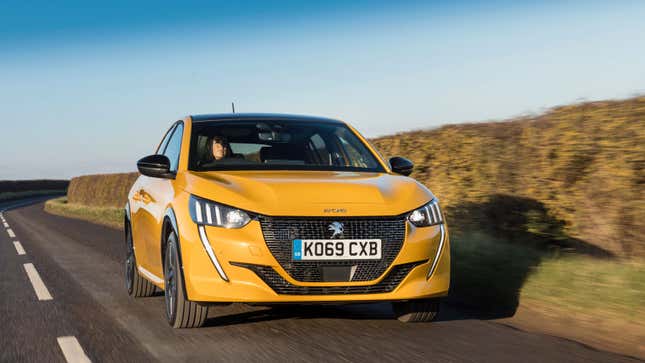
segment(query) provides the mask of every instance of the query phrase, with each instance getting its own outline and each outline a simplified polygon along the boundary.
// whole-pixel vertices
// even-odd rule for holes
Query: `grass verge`
[[[581,256],[567,256],[558,258],[551,258],[543,261],[529,277],[521,290],[522,301],[538,301],[560,309],[565,309],[577,314],[583,314],[596,319],[600,317],[623,320],[631,324],[641,324],[645,330],[645,284],[645,263],[641,261],[627,261],[623,262],[602,260]]]
[[[93,207],[79,204],[67,203],[67,197],[62,197],[47,201],[45,204],[45,211],[54,214],[72,218],[85,220],[90,222],[107,226],[112,228],[119,229],[123,229],[123,223],[124,213],[123,208],[109,207]]]
[[[450,299],[473,310],[476,318],[506,319],[512,325],[516,322],[530,330],[538,330],[580,341],[609,350],[645,358],[645,350],[641,343],[645,337],[645,261],[602,258],[565,252],[559,249],[541,249],[526,245],[526,241],[520,239],[510,240],[492,236],[484,232],[454,232],[451,241],[453,269]]]
[[[487,311],[513,311],[519,303],[527,301],[544,303],[577,313],[583,313],[599,317],[618,318],[630,323],[645,322],[645,278],[645,261],[602,258],[562,252],[556,249],[545,250],[523,245],[517,241],[510,241],[477,232],[453,233],[452,240],[453,282],[452,291],[461,301],[472,304]]]

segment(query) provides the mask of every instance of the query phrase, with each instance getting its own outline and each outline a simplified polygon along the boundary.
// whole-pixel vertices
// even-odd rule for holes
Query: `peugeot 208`
[[[152,155],[138,161],[139,176],[129,193],[124,222],[127,253],[125,264],[127,291],[133,297],[151,296],[157,288],[164,290],[167,321],[175,328],[199,327],[205,322],[209,305],[238,302],[258,304],[295,303],[342,303],[390,301],[399,320],[409,322],[428,321],[434,318],[438,309],[437,298],[448,294],[450,274],[450,261],[448,231],[438,200],[427,188],[408,176],[413,170],[412,162],[396,156],[387,161],[352,127],[340,120],[288,115],[247,114],[192,115],[173,124]]]

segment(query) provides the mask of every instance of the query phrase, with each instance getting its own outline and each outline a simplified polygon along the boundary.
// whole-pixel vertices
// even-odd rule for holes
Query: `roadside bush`
[[[554,239],[573,238],[596,246],[613,255],[622,257],[645,256],[645,96],[625,100],[594,102],[558,107],[538,116],[524,117],[508,121],[446,126],[430,130],[421,130],[376,138],[371,142],[387,157],[398,155],[410,158],[416,165],[412,177],[426,184],[438,197],[451,216],[450,223],[453,229],[466,225],[478,227],[495,224],[497,228],[521,228],[541,234],[552,235]],[[467,210],[469,203],[474,206],[486,205],[486,210]],[[508,204],[509,199],[515,202],[526,201],[527,205]],[[533,207],[536,202],[541,205],[537,210]]]
[[[71,180],[68,190],[67,199],[70,204],[84,205],[98,207],[123,207],[127,200],[127,195],[131,187],[139,173],[117,173],[115,174],[101,174],[76,177]]]

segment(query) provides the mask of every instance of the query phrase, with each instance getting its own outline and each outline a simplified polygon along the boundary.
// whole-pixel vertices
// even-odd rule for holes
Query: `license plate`
[[[292,257],[294,261],[307,260],[362,260],[381,259],[382,245],[380,239],[348,239],[326,240],[296,239],[293,243]]]

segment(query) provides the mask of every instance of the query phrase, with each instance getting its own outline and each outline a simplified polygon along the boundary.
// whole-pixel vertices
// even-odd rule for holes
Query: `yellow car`
[[[132,297],[151,296],[157,288],[164,290],[167,321],[175,328],[200,327],[206,319],[209,305],[239,302],[270,305],[284,303],[345,303],[390,301],[399,320],[409,322],[433,320],[438,310],[437,298],[448,294],[450,275],[450,251],[447,227],[437,199],[426,187],[409,177],[414,165],[407,159],[395,156],[386,162],[358,132],[342,121],[315,117],[273,114],[221,114],[190,116],[173,124],[153,154],[138,161],[141,175],[132,186],[125,209],[126,262],[126,288]]]

